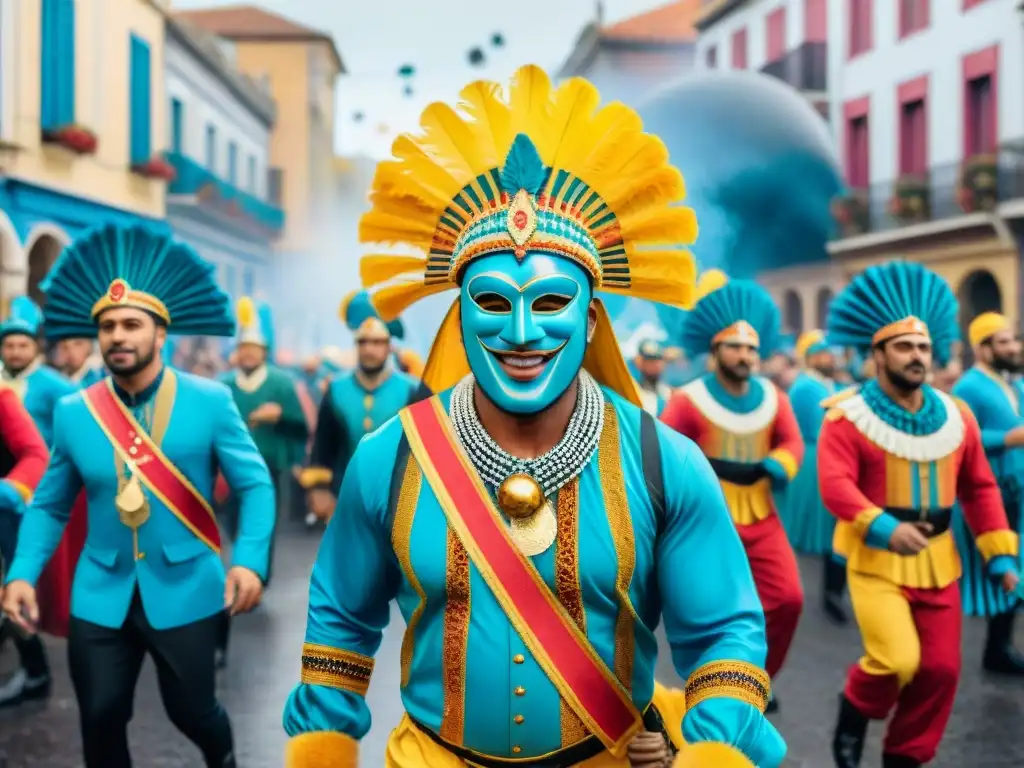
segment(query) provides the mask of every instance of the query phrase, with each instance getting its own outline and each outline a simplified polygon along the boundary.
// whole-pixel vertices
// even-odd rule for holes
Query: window
[[[209,171],[216,173],[216,143],[217,139],[215,126],[208,124],[206,130],[206,166]]]
[[[784,5],[772,11],[766,18],[766,52],[765,61],[769,63],[779,60],[786,54],[786,9]]]
[[[899,0],[899,35],[901,39],[916,32],[927,28],[929,24],[930,6],[930,0]]]
[[[901,174],[924,174],[927,167],[927,135],[925,102],[924,98],[901,104],[899,129],[900,141],[899,169]]]
[[[705,66],[709,69],[713,69],[717,67],[717,46],[710,46],[705,53]]]
[[[995,149],[995,103],[991,75],[984,75],[967,82],[967,95],[966,116],[968,128],[967,132],[967,156],[990,153]]]
[[[255,291],[255,281],[253,269],[250,267],[245,267],[243,273],[243,294],[247,296],[252,296]]]
[[[178,98],[171,98],[171,149],[174,153],[181,154],[183,150],[184,110],[184,105]]]
[[[151,159],[152,130],[151,121],[151,62],[149,44],[133,34],[130,40],[130,158],[132,166],[144,164]]]
[[[848,0],[850,38],[849,39],[849,57],[851,58],[870,50],[872,45],[872,35],[873,17],[872,0]]]
[[[870,182],[869,153],[870,128],[869,119],[870,98],[866,96],[846,103],[843,110],[845,134],[844,158],[847,181],[850,187],[857,189],[865,189]]]
[[[41,17],[41,53],[40,126],[43,131],[54,131],[75,121],[75,0],[42,0]]]
[[[804,36],[805,42],[823,43],[827,41],[827,0],[805,0],[804,7]]]
[[[963,10],[965,11],[970,9],[975,6],[985,2],[985,0],[963,0]]]
[[[747,65],[747,31],[745,28],[735,31],[732,37],[731,52],[733,69],[746,69]]]
[[[280,206],[282,202],[284,175],[283,169],[279,168],[269,168],[267,172],[267,200],[274,205]]]
[[[250,155],[248,159],[248,174],[247,187],[250,193],[255,194],[257,190],[256,187],[256,158],[254,155]]]
[[[237,144],[233,141],[228,143],[228,182],[233,185],[237,185],[237,172],[238,150]]]

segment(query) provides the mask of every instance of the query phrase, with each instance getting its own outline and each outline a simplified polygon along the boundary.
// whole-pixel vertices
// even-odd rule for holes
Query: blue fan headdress
[[[342,320],[357,339],[366,334],[383,335],[393,335],[392,324],[385,324],[380,318],[370,299],[369,293],[364,290],[358,290],[350,293],[344,297],[339,308],[339,315]]]
[[[85,233],[64,249],[41,286],[47,297],[44,313],[46,335],[52,339],[96,336],[96,318],[105,310],[116,307],[132,307],[149,312],[167,324],[169,333],[187,335],[233,336],[235,328],[228,295],[216,284],[214,267],[201,259],[192,247],[172,238],[169,230],[146,224],[119,225],[107,224]]]
[[[246,296],[239,299],[236,305],[236,315],[238,330],[238,344],[250,343],[265,347],[270,353],[274,349],[275,335],[272,310],[266,302],[252,299]]]
[[[937,362],[942,365],[948,362],[952,344],[960,338],[958,322],[958,302],[949,284],[940,276],[917,263],[905,262],[891,262],[883,265],[872,266],[856,277],[831,303],[828,318],[828,335],[832,344],[854,348],[864,354],[873,347],[897,336],[912,333],[926,334],[930,337]]]
[[[43,322],[43,313],[33,300],[27,296],[19,296],[12,299],[8,317],[0,326],[0,338],[15,334],[20,334],[37,337]]]
[[[404,325],[400,319],[397,318],[386,324],[393,339],[400,340],[404,339]]]
[[[750,344],[759,348],[764,356],[776,350],[780,334],[780,313],[770,294],[756,283],[746,280],[729,281],[721,272],[713,270],[704,274],[698,282],[697,291],[699,298],[696,304],[686,317],[682,332],[681,344],[691,359],[710,350],[716,343],[729,342]]]

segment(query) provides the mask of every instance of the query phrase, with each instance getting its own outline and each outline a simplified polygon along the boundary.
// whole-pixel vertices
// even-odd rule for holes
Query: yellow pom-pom
[[[238,325],[242,328],[250,327],[254,323],[256,316],[256,309],[253,300],[246,296],[239,299],[236,306],[236,318]]]
[[[755,768],[754,764],[740,751],[723,743],[703,742],[695,744],[688,745],[680,751],[674,763],[672,768]]]
[[[285,768],[358,768],[358,742],[344,734],[328,731],[321,731],[302,734],[289,740],[286,747]]]
[[[723,287],[728,283],[728,278],[726,274],[718,269],[709,269],[701,274],[697,281],[696,294],[698,300]]]

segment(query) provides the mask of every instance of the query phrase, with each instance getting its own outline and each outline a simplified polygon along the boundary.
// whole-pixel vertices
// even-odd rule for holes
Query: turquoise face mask
[[[530,254],[521,262],[511,253],[482,256],[467,267],[461,281],[461,325],[469,365],[483,393],[503,411],[519,414],[537,413],[549,407],[570,387],[582,365],[587,345],[589,307],[592,296],[589,275],[579,266],[564,258],[542,254]]]

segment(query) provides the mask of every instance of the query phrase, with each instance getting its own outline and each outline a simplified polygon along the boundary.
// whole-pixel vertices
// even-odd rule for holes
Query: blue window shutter
[[[207,169],[216,174],[215,162],[216,164],[216,128],[212,125],[207,125],[206,134],[206,163]]]
[[[132,165],[145,164],[151,157],[151,73],[150,52],[149,45],[139,37],[131,35],[130,60],[130,159]]]
[[[56,106],[58,126],[67,125],[75,122],[75,5],[75,0],[57,0],[57,14],[55,36],[57,41],[56,62],[58,68],[56,77],[57,87]]]
[[[59,72],[59,42],[56,35],[60,0],[42,0],[40,25],[41,35],[41,45],[40,122],[42,130],[53,130],[59,127],[59,108],[58,104],[59,84],[57,77]]]
[[[228,148],[228,182],[234,186],[237,182],[237,146],[234,142],[230,142]]]
[[[250,156],[248,162],[248,188],[250,193],[256,193],[256,156]]]
[[[181,154],[183,147],[183,123],[184,119],[182,102],[175,98],[171,100],[171,148],[174,153]]]

